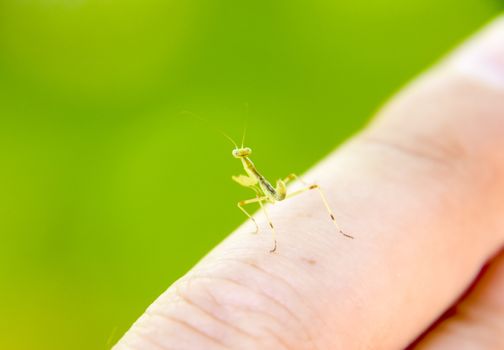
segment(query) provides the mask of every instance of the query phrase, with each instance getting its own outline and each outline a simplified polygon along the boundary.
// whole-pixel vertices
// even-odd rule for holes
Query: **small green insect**
[[[229,136],[225,135],[235,146],[232,152],[233,157],[241,160],[246,175],[232,176],[232,179],[242,186],[252,189],[256,193],[256,197],[238,202],[237,207],[256,225],[256,234],[260,229],[255,219],[245,210],[244,206],[253,203],[258,203],[263,210],[273,234],[274,245],[270,252],[275,252],[277,248],[276,232],[273,224],[264,205],[265,203],[269,203],[273,204],[295,196],[309,190],[318,190],[321,198],[333,223],[341,234],[348,238],[354,238],[343,232],[336,222],[335,217],[320,186],[316,184],[308,185],[295,174],[290,174],[284,179],[277,180],[275,188],[263,175],[261,175],[250,158],[252,151],[250,148],[243,146],[245,135],[244,134],[240,148]],[[306,187],[290,193],[287,190],[287,183],[298,178]]]

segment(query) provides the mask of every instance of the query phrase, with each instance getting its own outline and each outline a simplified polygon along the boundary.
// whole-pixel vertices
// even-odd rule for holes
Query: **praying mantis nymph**
[[[256,197],[238,202],[237,206],[246,216],[252,220],[256,228],[256,234],[259,230],[259,226],[253,216],[245,210],[244,206],[253,203],[258,203],[263,210],[273,234],[274,245],[270,252],[275,252],[277,248],[276,234],[274,226],[269,216],[264,204],[269,203],[273,204],[295,196],[309,190],[317,190],[326,209],[332,221],[339,233],[348,238],[354,238],[341,230],[337,223],[334,215],[322,190],[319,185],[315,184],[308,185],[295,174],[290,174],[284,179],[277,180],[275,188],[263,175],[261,175],[250,158],[252,151],[250,148],[242,146],[238,147],[234,141],[228,137],[232,141],[235,147],[231,154],[236,158],[241,160],[246,175],[232,176],[232,179],[242,186],[252,189],[256,193]],[[289,182],[298,178],[305,186],[304,188],[288,193],[286,185]]]

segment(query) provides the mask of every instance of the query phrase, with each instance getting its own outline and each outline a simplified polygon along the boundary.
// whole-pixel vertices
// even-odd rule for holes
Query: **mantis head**
[[[236,148],[232,151],[232,155],[236,158],[241,158],[249,156],[252,152],[253,151],[249,148],[247,147],[243,147],[241,148]]]

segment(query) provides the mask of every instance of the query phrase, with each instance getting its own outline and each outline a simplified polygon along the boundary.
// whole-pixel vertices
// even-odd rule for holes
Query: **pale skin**
[[[271,242],[251,235],[249,223],[238,229],[157,299],[123,337],[113,350],[224,349],[340,350],[388,350],[393,349],[450,350],[504,349],[504,103],[504,19],[500,19],[458,51],[408,86],[385,107],[370,126],[304,176],[309,182],[316,178],[330,202],[341,225],[359,239],[345,241],[335,234],[317,195],[309,191],[294,200],[281,202],[270,208],[269,216],[284,233],[277,254],[268,254]],[[262,225],[263,215],[254,218]]]
[[[331,220],[339,233],[348,238],[354,238],[350,235],[345,233],[338,225],[336,221],[335,216],[327,201],[326,197],[318,184],[307,185],[304,181],[300,181],[307,187],[288,193],[287,190],[287,184],[293,180],[299,179],[296,174],[290,174],[284,180],[278,179],[275,187],[262,175],[259,172],[250,158],[252,152],[251,148],[241,146],[239,149],[236,145],[232,153],[234,157],[241,160],[244,169],[247,175],[232,176],[232,179],[242,186],[252,189],[256,193],[256,197],[238,202],[237,206],[253,223],[256,229],[255,233],[259,232],[259,227],[254,217],[243,207],[249,204],[258,203],[263,210],[273,234],[273,247],[270,252],[275,252],[277,248],[276,230],[265,207],[265,203],[269,203],[273,204],[298,195],[310,190],[318,190],[322,201],[328,213]]]

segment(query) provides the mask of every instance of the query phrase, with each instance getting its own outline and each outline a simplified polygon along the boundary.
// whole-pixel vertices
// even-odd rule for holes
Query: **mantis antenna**
[[[238,149],[239,148],[234,140],[228,135],[223,131],[217,128],[214,128],[230,141],[232,142],[235,147],[235,149]]]
[[[242,139],[241,146],[242,149],[244,146],[244,145],[246,134],[247,125],[245,123],[243,133]]]
[[[232,143],[235,147],[235,150],[239,148],[236,142],[226,133],[222,130],[213,125],[207,120],[203,118],[192,112],[185,110],[184,110],[179,113],[188,116],[190,116],[206,124],[222,135]],[[242,143],[243,143],[245,135],[243,137]]]
[[[249,105],[247,101],[244,106],[245,108],[246,119],[244,120],[243,131],[241,146],[243,149],[245,140],[247,128],[247,121],[249,113]]]

